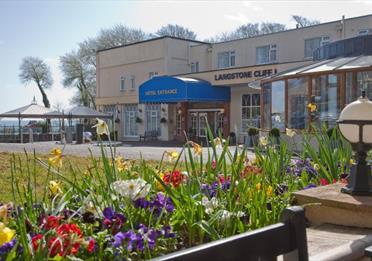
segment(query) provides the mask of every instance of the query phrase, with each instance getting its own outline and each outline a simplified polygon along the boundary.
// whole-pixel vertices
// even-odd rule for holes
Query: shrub
[[[278,128],[274,128],[270,130],[269,135],[271,137],[277,138],[280,137],[280,130]]]
[[[258,128],[252,127],[248,129],[248,135],[250,136],[254,136],[259,134],[259,132]]]

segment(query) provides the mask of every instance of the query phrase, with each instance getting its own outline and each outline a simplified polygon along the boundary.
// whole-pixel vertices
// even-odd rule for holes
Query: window
[[[131,88],[134,89],[135,89],[135,77],[133,74],[131,77]]]
[[[368,29],[364,29],[358,30],[358,34],[359,36],[363,35],[367,35],[372,34],[372,28]]]
[[[124,106],[124,136],[129,137],[133,137],[138,135],[138,125],[136,122],[138,108],[137,104],[128,104]]]
[[[158,75],[158,72],[149,72],[149,79],[152,79],[153,77]]]
[[[160,134],[160,104],[146,104],[146,130],[149,131],[158,131],[159,136]]]
[[[285,129],[285,85],[284,81],[276,81],[272,83],[271,98],[272,103],[271,104],[271,128],[277,128],[282,131],[286,130]]]
[[[125,77],[122,76],[120,79],[120,90],[122,93],[125,89]]]
[[[275,44],[271,45],[269,45],[258,47],[256,49],[256,64],[259,64],[272,63],[277,61],[277,45]]]
[[[242,109],[242,131],[245,132],[250,127],[255,127],[259,128],[260,126],[260,94],[243,94],[242,97],[241,103]]]
[[[313,113],[312,118],[313,122],[317,123],[318,127],[321,127],[321,124],[326,123],[328,128],[336,126],[336,121],[338,118],[340,111],[338,99],[339,99],[338,90],[338,79],[337,75],[333,74],[324,75],[313,78],[312,97],[312,101],[311,102],[317,104],[317,110]]]
[[[178,136],[182,135],[181,117],[181,113],[176,112],[176,135]]]
[[[288,98],[287,102],[288,106],[288,128],[299,129],[303,129],[307,127],[307,116],[308,108],[307,110],[308,100],[307,98],[308,94],[308,83],[306,78],[299,78],[295,79],[288,79]]]
[[[322,46],[330,43],[330,37],[328,36],[321,36],[323,37],[318,37],[309,39],[305,39],[305,47],[304,54],[305,58],[311,58],[313,55],[314,50]]]
[[[231,67],[235,66],[235,51],[229,51],[227,52],[222,52],[218,53],[217,58],[218,61],[217,66],[218,68],[222,68]]]
[[[194,62],[196,63],[191,63],[191,71],[192,73],[197,72],[199,72],[199,62]]]

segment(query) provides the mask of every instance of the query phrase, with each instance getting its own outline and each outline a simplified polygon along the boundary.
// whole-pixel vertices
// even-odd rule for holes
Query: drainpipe
[[[342,39],[345,39],[346,38],[345,25],[345,14],[344,16],[343,14],[341,23],[342,25]]]

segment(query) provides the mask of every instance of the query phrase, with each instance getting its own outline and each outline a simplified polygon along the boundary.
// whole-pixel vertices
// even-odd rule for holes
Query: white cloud
[[[249,18],[244,14],[243,13],[239,13],[235,15],[226,15],[224,16],[226,19],[239,22],[241,24],[245,24],[249,22]]]

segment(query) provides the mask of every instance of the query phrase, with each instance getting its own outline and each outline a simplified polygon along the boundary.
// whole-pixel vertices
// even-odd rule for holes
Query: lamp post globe
[[[342,135],[350,142],[353,149],[356,153],[356,157],[357,163],[351,167],[351,172],[348,178],[348,183],[345,187],[341,189],[342,192],[354,195],[372,195],[372,185],[371,168],[367,163],[366,159],[368,150],[372,149],[372,103],[365,95],[364,90],[362,96],[356,101],[346,106],[341,113],[338,122],[339,129]]]

